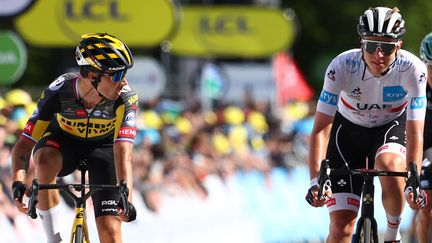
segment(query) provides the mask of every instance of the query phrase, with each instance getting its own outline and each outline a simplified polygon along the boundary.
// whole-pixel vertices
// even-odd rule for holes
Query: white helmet
[[[357,28],[357,32],[361,37],[372,36],[385,37],[399,40],[403,37],[406,31],[405,26],[405,22],[402,18],[401,14],[399,13],[399,9],[395,8],[391,9],[386,7],[376,7],[374,8],[370,8],[364,12],[364,14],[360,16],[359,21]]]

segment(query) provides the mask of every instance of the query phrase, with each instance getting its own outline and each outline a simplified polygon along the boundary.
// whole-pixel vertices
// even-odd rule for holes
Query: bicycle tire
[[[365,218],[365,219],[363,223],[362,228],[360,232],[360,242],[363,243],[374,243],[373,240],[373,235],[372,224],[369,218]]]
[[[84,234],[83,230],[82,225],[78,225],[76,228],[74,239],[74,243],[84,243]]]
[[[355,238],[353,242],[364,243],[378,243],[378,237],[376,221],[372,220],[369,218],[364,218],[362,224],[361,222],[361,226],[360,230]]]

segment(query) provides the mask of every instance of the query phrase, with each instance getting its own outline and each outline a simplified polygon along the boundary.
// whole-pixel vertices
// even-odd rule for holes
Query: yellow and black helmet
[[[110,71],[116,72],[126,70],[133,66],[133,57],[131,52],[125,43],[119,39],[107,33],[92,33],[82,35],[82,39],[76,50],[76,60],[79,66],[90,66],[99,71],[105,72]]]

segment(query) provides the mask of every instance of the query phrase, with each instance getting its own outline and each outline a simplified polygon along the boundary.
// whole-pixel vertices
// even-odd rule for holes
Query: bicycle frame
[[[85,207],[75,208],[75,217],[73,222],[71,234],[70,239],[70,243],[74,243],[73,241],[75,238],[77,234],[77,229],[80,228],[83,230],[83,237],[84,237],[82,242],[85,243],[90,243],[89,235],[88,230],[86,213],[86,209]]]
[[[330,179],[330,174],[361,176],[363,177],[363,181],[360,206],[361,208],[360,215],[357,221],[355,232],[352,243],[360,242],[361,235],[365,222],[370,222],[369,228],[372,232],[372,236],[368,235],[367,237],[369,241],[365,242],[373,242],[377,243],[378,241],[377,223],[374,214],[374,193],[375,189],[374,182],[374,177],[384,176],[403,177],[408,177],[408,172],[383,171],[372,169],[351,169],[347,168],[339,169],[331,169],[329,166],[330,161],[326,159],[322,161],[318,178],[318,198],[323,198],[326,189],[325,186]]]
[[[76,238],[79,230],[83,232],[81,243],[90,243],[87,223],[86,210],[86,201],[96,190],[116,190],[120,192],[120,199],[124,205],[127,205],[128,191],[125,181],[120,181],[120,186],[114,185],[94,185],[86,184],[85,178],[87,169],[86,168],[85,162],[80,162],[79,168],[81,176],[81,184],[39,184],[37,179],[32,180],[31,193],[28,205],[29,210],[28,215],[35,220],[37,217],[36,210],[37,198],[39,190],[47,190],[54,189],[63,190],[74,201],[75,207],[75,217],[73,222],[71,235],[70,238],[70,243],[74,243],[75,236]],[[80,192],[78,197],[73,191]]]
[[[372,230],[372,239],[370,239],[370,232],[367,232],[365,237],[368,238],[365,242],[372,242],[371,240],[378,243],[377,224],[376,220],[374,217],[374,195],[375,187],[373,183],[373,175],[367,174],[363,174],[364,182],[362,186],[361,203],[361,211],[360,216],[357,220],[356,228],[355,233],[353,237],[353,242],[360,242],[361,232],[364,226],[365,222],[369,222],[366,220],[369,219],[370,225],[366,226]]]

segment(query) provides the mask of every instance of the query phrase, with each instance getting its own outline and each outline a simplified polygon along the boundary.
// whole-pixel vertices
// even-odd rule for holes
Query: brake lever
[[[129,190],[128,188],[125,180],[121,180],[120,183],[120,192],[121,196],[120,199],[123,206],[123,209],[125,213],[125,215],[129,215],[129,212],[130,210],[128,198],[129,194]]]
[[[36,205],[38,202],[38,200],[39,184],[36,178],[32,182],[29,201],[28,204],[28,217],[29,215],[32,219],[36,219],[37,217],[36,209]]]

